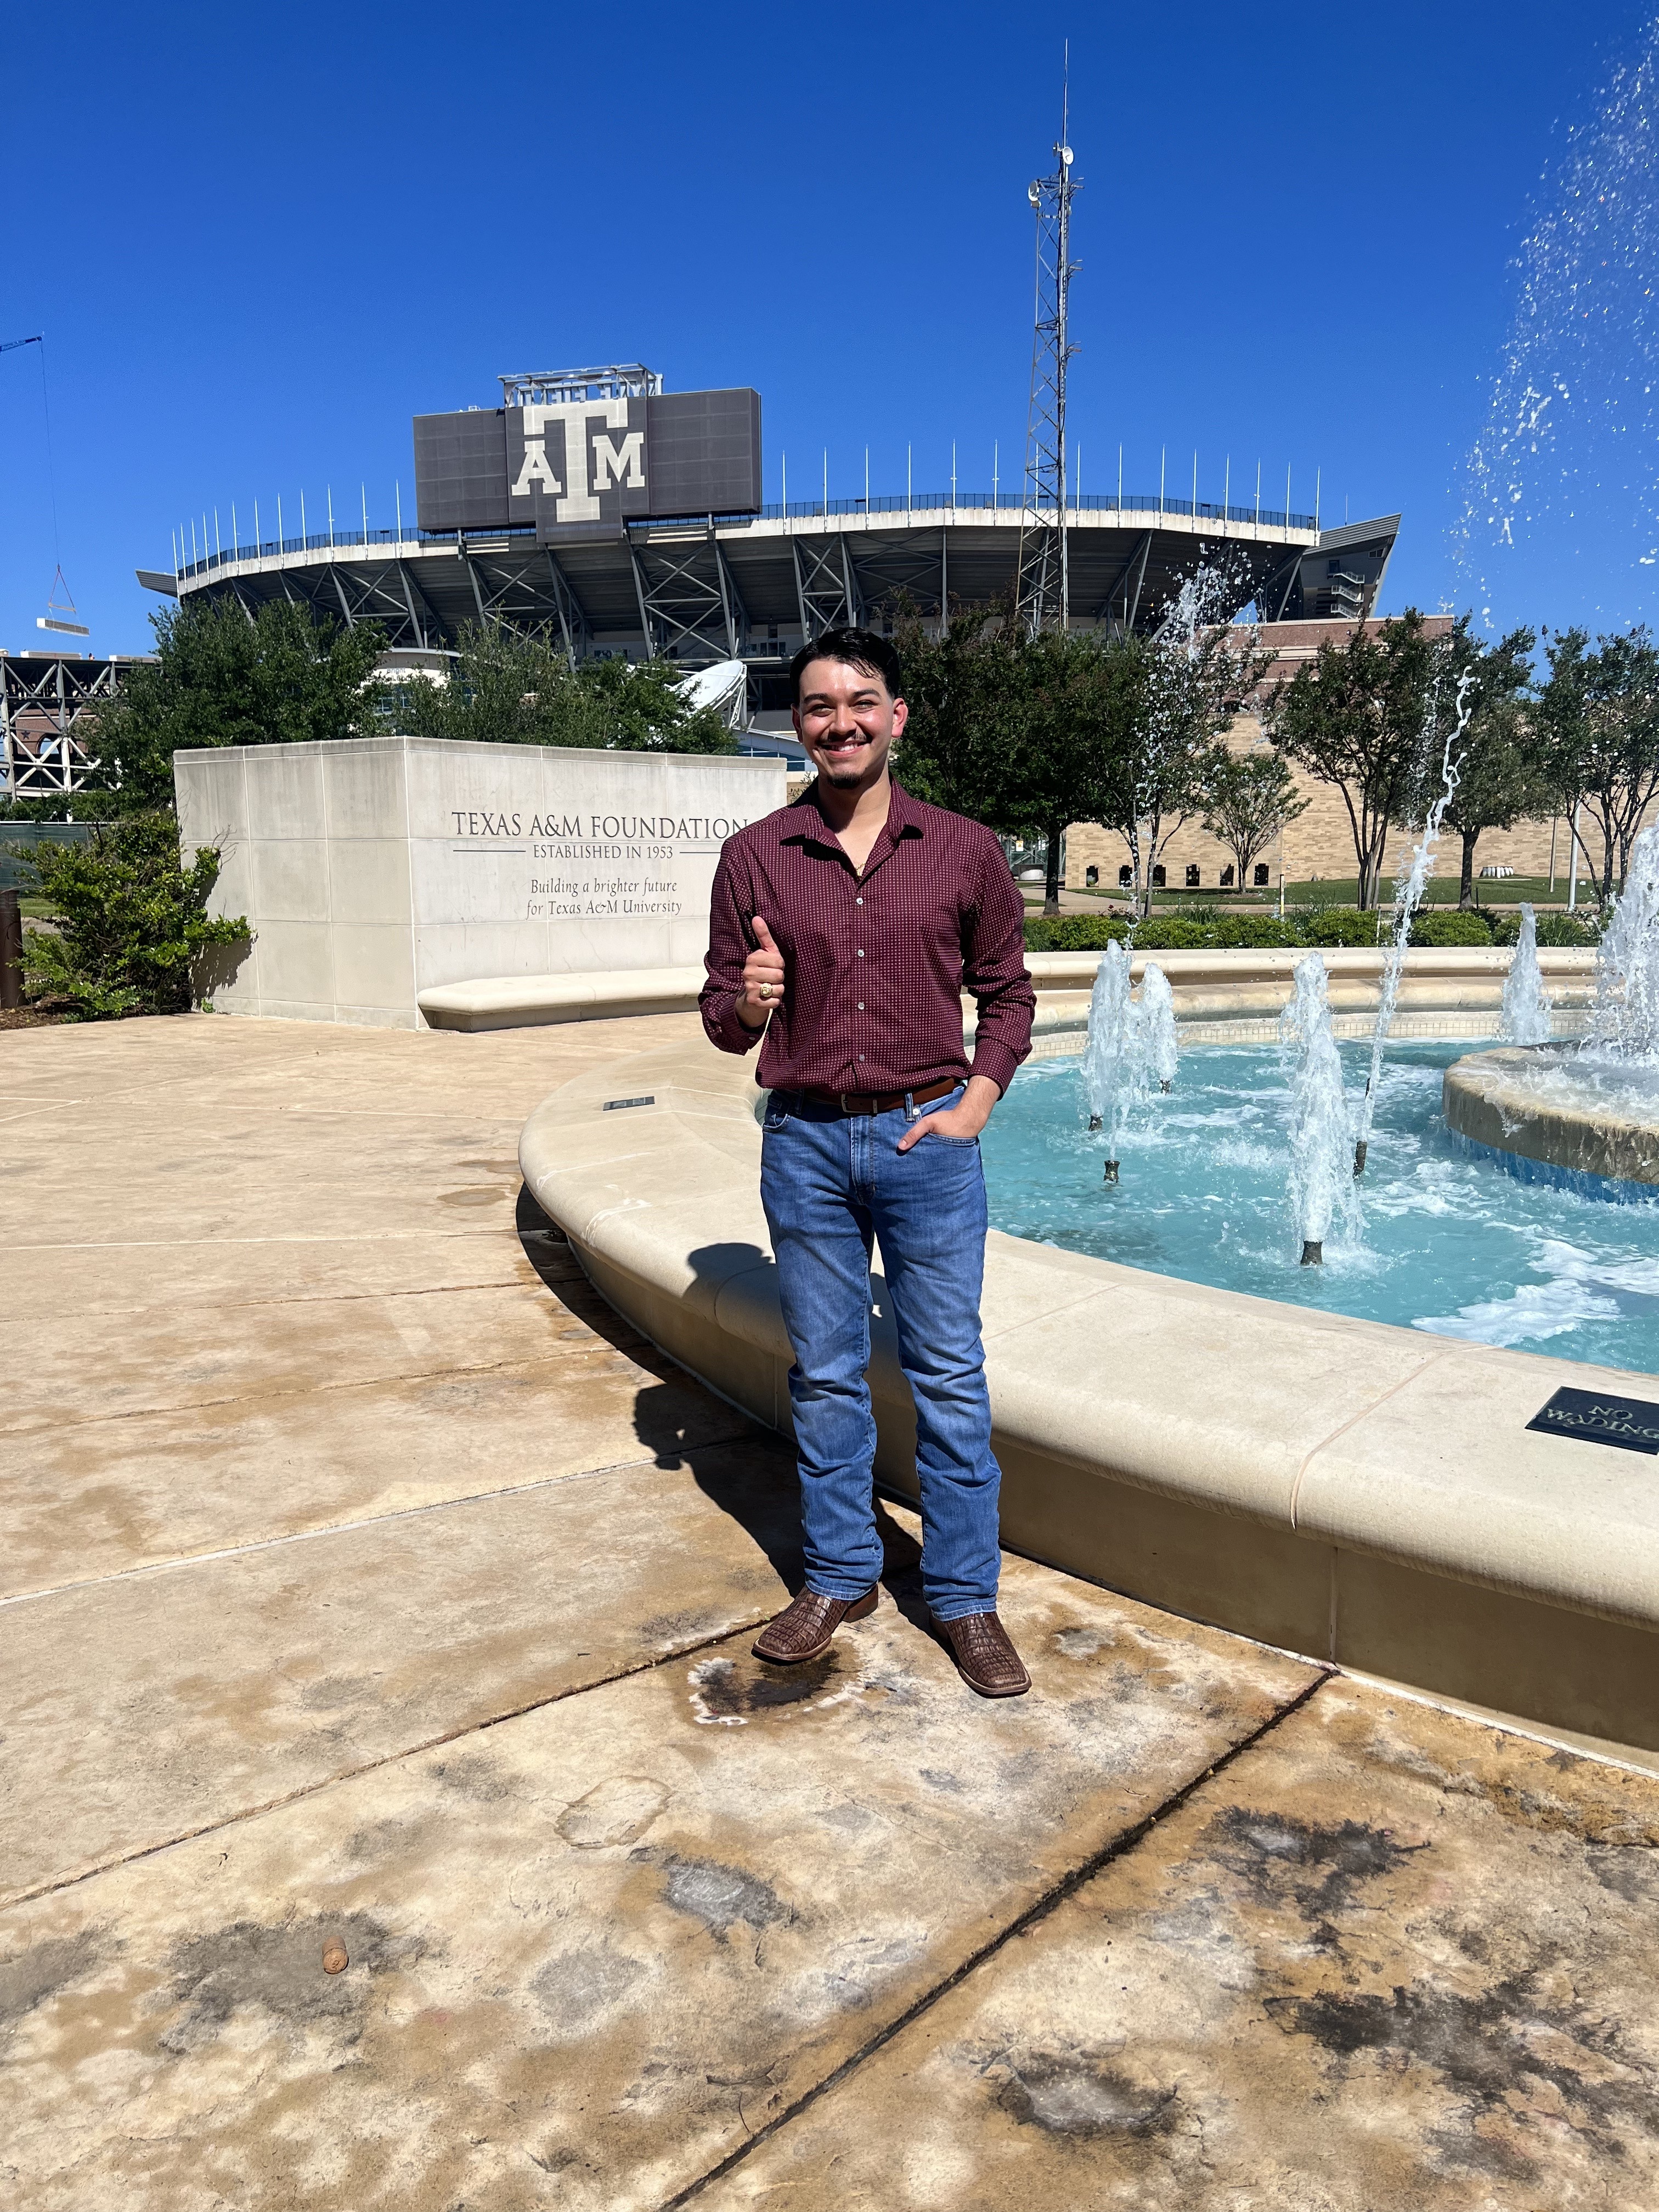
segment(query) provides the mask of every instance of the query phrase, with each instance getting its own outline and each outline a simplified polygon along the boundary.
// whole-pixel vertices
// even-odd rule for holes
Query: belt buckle
[[[841,1110],[844,1116],[849,1115],[853,1110],[848,1103],[849,1094],[843,1091],[838,1094]]]

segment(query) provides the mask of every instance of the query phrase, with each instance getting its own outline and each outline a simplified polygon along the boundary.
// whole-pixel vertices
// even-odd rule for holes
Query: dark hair
[[[902,696],[902,672],[899,654],[891,643],[869,629],[854,627],[837,627],[828,629],[805,645],[793,656],[790,666],[791,695],[795,706],[799,705],[801,680],[806,667],[815,660],[830,659],[842,662],[880,678],[893,701]]]

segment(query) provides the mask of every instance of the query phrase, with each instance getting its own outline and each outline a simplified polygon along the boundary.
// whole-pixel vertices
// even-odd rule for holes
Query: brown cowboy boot
[[[1031,1678],[994,1609],[945,1621],[934,1620],[934,1626],[946,1641],[965,1683],[980,1695],[988,1698],[1018,1697],[1031,1690]]]
[[[874,1587],[855,1600],[838,1600],[806,1589],[766,1627],[751,1648],[757,1657],[776,1663],[796,1664],[819,1657],[829,1649],[836,1631],[843,1620],[864,1620],[876,1610],[878,1590]]]

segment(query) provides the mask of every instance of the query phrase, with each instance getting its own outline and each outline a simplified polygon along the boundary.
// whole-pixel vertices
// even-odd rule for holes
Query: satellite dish
[[[1073,163],[1073,154],[1069,146],[1062,146],[1060,149],[1060,159],[1063,165],[1068,167]]]
[[[730,726],[735,727],[741,718],[747,695],[747,665],[740,659],[727,659],[689,675],[681,684],[681,695],[687,707],[695,711],[707,707],[722,714]]]
[[[1038,206],[1040,197],[1038,184],[1034,182],[1028,186],[1028,202],[1034,209]]]

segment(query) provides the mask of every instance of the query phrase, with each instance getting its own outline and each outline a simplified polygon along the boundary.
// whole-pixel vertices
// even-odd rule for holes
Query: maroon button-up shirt
[[[720,1049],[743,1054],[765,1038],[757,1077],[763,1087],[863,1092],[906,1091],[969,1072],[988,1076],[1004,1091],[1029,1049],[1035,997],[1024,960],[1023,901],[997,840],[981,824],[915,799],[894,783],[887,818],[860,877],[808,789],[798,801],[735,833],[724,846],[713,890],[708,979],[699,999],[707,1034]],[[757,943],[750,924],[763,916],[785,959],[785,999],[762,1032],[744,1025],[735,1011],[744,962]],[[960,993],[965,989],[979,1002],[972,1070],[963,1047]]]

